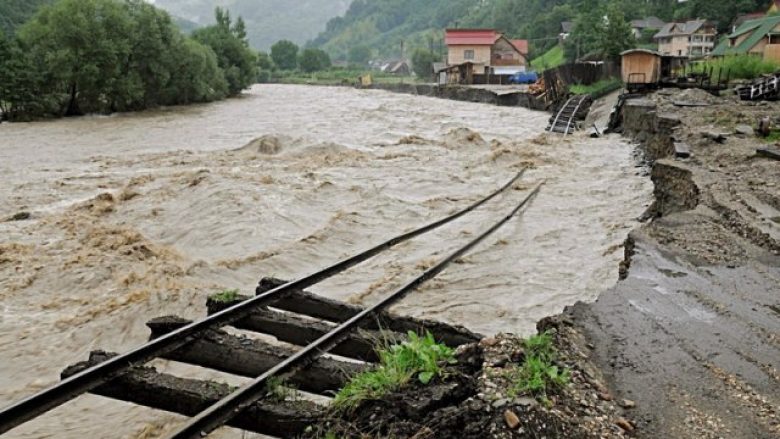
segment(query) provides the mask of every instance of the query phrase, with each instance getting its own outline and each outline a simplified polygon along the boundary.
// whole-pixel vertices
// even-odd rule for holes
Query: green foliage
[[[271,58],[277,67],[283,70],[293,70],[297,67],[299,47],[294,43],[288,40],[280,40],[271,47]]]
[[[770,60],[766,60],[759,56],[745,54],[715,58],[709,61],[696,63],[692,69],[697,72],[703,72],[712,69],[716,72],[721,68],[723,78],[727,75],[732,79],[754,79],[764,74],[774,73],[780,71],[780,63]]]
[[[309,48],[304,50],[299,57],[298,64],[301,71],[308,73],[325,70],[331,66],[331,61],[329,55],[321,49],[315,49]]]
[[[371,58],[372,53],[370,47],[363,45],[357,45],[350,48],[347,59],[350,63],[363,66],[366,65]]]
[[[453,350],[442,344],[438,344],[429,332],[423,338],[413,332],[409,332],[407,341],[401,343],[376,349],[380,359],[378,367],[353,377],[346,386],[337,393],[333,401],[333,406],[338,410],[347,411],[355,409],[361,402],[380,398],[388,393],[400,389],[414,379],[423,384],[427,384],[444,373],[441,365],[455,362]]]
[[[55,0],[0,0],[0,34],[4,33],[8,36],[13,35],[17,28],[30,19],[41,6],[52,3]]]
[[[239,297],[239,290],[235,289],[225,290],[219,293],[213,295],[209,298],[215,302],[224,303],[228,303],[236,301]]]
[[[624,50],[634,47],[636,42],[630,23],[626,20],[618,2],[613,1],[606,7],[606,18],[600,30],[599,50],[609,59],[617,59]]]
[[[2,108],[6,116],[13,119],[27,119],[47,116],[76,115],[91,112],[102,113],[137,110],[160,105],[172,105],[221,99],[237,88],[229,87],[226,78],[235,79],[231,69],[220,70],[215,50],[183,36],[168,14],[141,0],[60,0],[41,8],[18,32],[18,40],[4,41],[2,50],[6,53],[0,64]],[[226,52],[220,45],[214,45],[222,60]],[[250,51],[250,66],[254,70],[255,62]],[[255,72],[251,70],[251,81],[255,81]],[[249,52],[239,41],[238,46]]]
[[[416,49],[412,57],[412,67],[415,74],[418,78],[425,79],[431,79],[433,76],[433,71],[432,64],[440,59],[435,53],[425,49]]]
[[[564,50],[560,45],[557,45],[539,57],[531,61],[531,65],[533,69],[539,72],[549,69],[555,68],[565,63]]]
[[[228,11],[216,8],[215,13],[217,24],[195,30],[192,35],[193,39],[211,48],[217,56],[218,64],[228,84],[228,90],[231,95],[237,94],[256,81],[257,73],[256,60],[254,52],[248,48],[245,27],[241,18],[233,25]]]
[[[602,80],[590,85],[583,85],[577,84],[570,86],[570,92],[578,95],[585,94],[590,94],[595,99],[605,95],[613,91],[620,89],[623,85],[621,78],[611,78],[609,79]]]
[[[552,335],[548,332],[529,337],[524,343],[525,353],[525,358],[522,364],[509,370],[507,377],[513,384],[509,391],[509,395],[513,397],[520,395],[532,395],[544,401],[547,397],[548,391],[566,386],[570,381],[570,373],[566,368],[562,369],[554,364],[557,357],[557,352],[552,342]]]

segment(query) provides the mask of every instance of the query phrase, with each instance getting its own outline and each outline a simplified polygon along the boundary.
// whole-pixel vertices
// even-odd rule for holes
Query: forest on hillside
[[[705,18],[717,22],[721,31],[726,31],[731,23],[739,14],[767,9],[771,0],[690,0],[681,4],[676,0],[354,0],[345,14],[329,21],[324,32],[309,43],[314,46],[324,48],[336,59],[347,59],[350,50],[356,47],[368,47],[376,57],[399,57],[403,47],[404,55],[409,56],[415,48],[423,47],[437,53],[443,53],[443,29],[447,27],[487,27],[500,29],[511,37],[531,40],[532,55],[542,53],[556,43],[561,21],[593,22],[593,17],[605,17],[608,8],[619,11],[626,20],[655,16],[667,21],[694,18]]]

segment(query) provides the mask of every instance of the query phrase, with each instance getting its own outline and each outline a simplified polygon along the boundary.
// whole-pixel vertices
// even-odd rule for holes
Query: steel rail
[[[582,95],[582,96],[577,104],[577,105],[569,119],[565,132],[563,133],[563,137],[564,137],[569,134],[569,130],[571,126],[572,121],[576,118],[577,113],[585,100],[586,96],[590,96],[588,95]]]
[[[557,125],[558,121],[565,110],[569,105],[570,103],[574,98],[574,97],[568,99],[566,103],[561,108],[557,114],[556,117],[550,127],[549,132],[553,132],[556,125]]]
[[[149,361],[179,348],[190,342],[206,329],[225,326],[247,316],[257,307],[268,305],[277,299],[294,291],[306,288],[342,272],[390,248],[449,223],[476,209],[505,191],[521,178],[526,170],[522,170],[506,184],[488,196],[451,215],[422,227],[399,235],[354,256],[345,259],[319,271],[285,284],[198,321],[190,324],[149,342],[127,353],[119,355],[65,379],[53,386],[43,390],[9,406],[0,411],[0,435],[55,408],[85,393],[125,372],[132,367],[142,365]]]
[[[365,309],[293,355],[206,409],[191,419],[167,439],[196,439],[204,437],[224,424],[234,416],[260,399],[267,393],[267,380],[276,375],[284,375],[294,373],[299,367],[304,367],[345,339],[353,329],[365,319],[403,298],[409,293],[444,270],[449,264],[470,250],[501,227],[517,214],[524,206],[536,196],[544,182],[541,182],[507,215],[476,238],[415,278],[374,305]]]

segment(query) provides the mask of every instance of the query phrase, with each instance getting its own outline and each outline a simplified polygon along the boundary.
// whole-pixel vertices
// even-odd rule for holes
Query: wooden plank
[[[305,346],[315,341],[333,329],[335,325],[311,319],[307,319],[295,314],[278,312],[264,307],[253,312],[247,317],[232,324],[235,328],[271,335],[282,341],[300,346]],[[401,334],[360,329],[352,334],[343,342],[330,351],[334,354],[367,362],[378,362],[378,357],[375,351],[375,346],[385,340],[401,340],[406,338]],[[210,315],[228,308],[250,298],[243,296],[238,296],[235,301],[227,302],[216,301],[209,299],[207,306]]]
[[[234,390],[229,385],[212,381],[187,379],[160,373],[150,367],[135,367],[107,383],[95,388],[92,393],[157,409],[189,416],[193,416],[230,394]],[[325,409],[309,401],[266,401],[260,400],[228,421],[230,426],[262,434],[285,438],[296,437],[302,434],[308,426],[318,422],[325,416]],[[61,375],[64,379],[117,355],[98,351],[91,354],[89,360],[67,368]]]
[[[280,362],[293,355],[297,351],[288,347],[276,346],[258,340],[232,335],[220,330],[208,330],[200,337],[184,347],[163,356],[168,359],[213,369],[232,374],[254,378],[265,372]],[[365,370],[367,365],[322,357],[290,378],[289,382],[301,390],[322,395],[331,395],[345,385],[349,378]],[[152,332],[152,338],[160,337],[192,322],[178,317],[170,316],[155,319],[147,323]]]
[[[481,340],[484,337],[461,326],[452,325],[432,320],[420,319],[384,312],[375,319],[362,325],[361,328],[375,330],[380,328],[401,333],[412,331],[419,333],[427,331],[432,333],[436,340],[451,347],[456,347]],[[362,311],[363,307],[352,305],[319,296],[306,291],[296,290],[289,295],[273,303],[272,307],[286,311],[293,312],[337,323],[341,323],[348,320]],[[257,288],[255,293],[260,294],[284,284],[287,281],[271,278],[263,278]]]

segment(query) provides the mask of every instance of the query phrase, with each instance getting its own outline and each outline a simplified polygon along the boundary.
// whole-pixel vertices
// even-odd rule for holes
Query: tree
[[[272,59],[268,53],[262,51],[257,53],[258,67],[262,70],[272,71],[276,69],[276,67]]]
[[[303,71],[309,73],[326,69],[330,67],[331,63],[329,55],[321,49],[316,49],[308,48],[303,51],[300,56],[298,62],[299,68]]]
[[[606,17],[602,26],[600,45],[600,49],[606,57],[614,59],[618,58],[623,51],[634,47],[636,42],[630,23],[626,21],[624,15],[616,2],[611,2],[607,8]]]
[[[363,65],[367,64],[371,57],[371,50],[368,46],[364,45],[357,45],[350,48],[348,55],[348,61],[353,64]]]
[[[127,13],[122,3],[112,0],[60,0],[55,4],[45,7],[21,29],[20,36],[36,62],[47,65],[45,80],[53,90],[66,92],[68,96],[65,115],[78,115],[84,112],[103,111],[106,97],[114,93],[115,82],[122,74],[122,62],[127,59],[131,47],[127,38],[131,28]]]
[[[231,24],[229,13],[217,7],[215,12],[217,24],[212,26],[199,29],[193,32],[192,38],[212,49],[216,55],[218,63],[228,84],[228,90],[231,95],[236,95],[256,81],[257,75],[257,62],[254,52],[248,48],[248,42],[244,39],[240,39],[235,28]]]
[[[288,40],[280,40],[271,47],[271,57],[277,67],[283,70],[293,70],[297,67],[299,47],[294,43]]]
[[[416,49],[412,57],[413,69],[418,78],[432,79],[433,73],[432,63],[438,61],[438,58],[436,54],[426,49]]]

